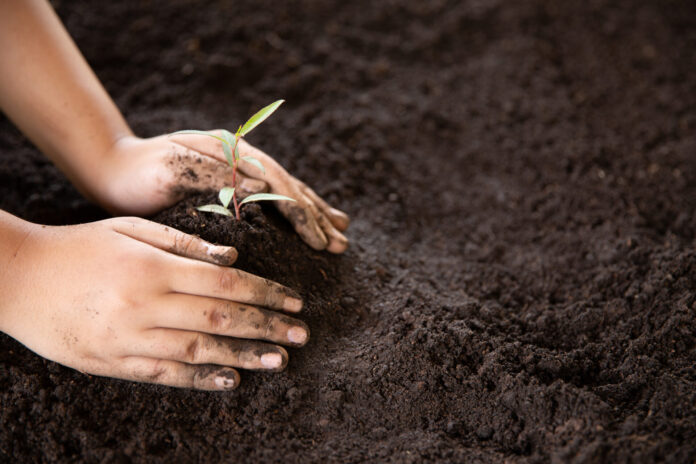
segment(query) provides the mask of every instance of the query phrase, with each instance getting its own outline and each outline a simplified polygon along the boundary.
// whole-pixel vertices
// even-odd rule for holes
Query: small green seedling
[[[233,170],[232,179],[232,187],[225,187],[221,189],[218,196],[222,206],[213,204],[198,207],[198,211],[211,212],[232,217],[232,212],[228,209],[230,201],[233,205],[236,219],[240,221],[240,206],[246,203],[261,201],[276,201],[280,200],[291,201],[297,201],[289,197],[283,195],[263,193],[249,195],[240,202],[237,201],[236,186],[237,169],[239,160],[244,160],[256,166],[265,174],[265,169],[262,163],[256,158],[249,156],[240,157],[238,147],[239,140],[268,118],[285,100],[279,100],[259,110],[243,125],[239,127],[234,135],[226,130],[222,130],[220,136],[203,131],[193,130],[184,130],[175,132],[174,134],[183,134],[202,135],[214,138],[220,141],[227,161]]]

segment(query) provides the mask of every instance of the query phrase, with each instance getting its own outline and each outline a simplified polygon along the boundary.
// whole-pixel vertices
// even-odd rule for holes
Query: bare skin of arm
[[[163,136],[146,139],[136,137],[70,37],[55,13],[45,0],[6,0],[0,6],[0,70],[0,107],[37,146],[56,163],[84,195],[116,214],[148,215],[181,200],[184,191],[209,189],[231,184],[231,176],[220,145],[196,136]],[[241,156],[252,155],[264,163],[266,175],[249,163],[241,162],[241,192],[251,193],[265,190],[293,197],[297,203],[282,202],[277,205],[303,239],[313,248],[338,253],[345,251],[348,241],[341,232],[348,227],[348,215],[331,207],[307,186],[289,174],[267,154],[242,141],[240,145]],[[181,172],[192,169],[198,181],[182,180]]]
[[[240,378],[235,368],[279,370],[287,364],[287,352],[279,345],[302,346],[310,335],[305,324],[278,311],[297,313],[303,305],[294,292],[278,284],[231,268],[237,254],[233,248],[215,246],[167,227],[137,218],[118,218],[79,226],[49,227],[31,224],[0,210],[0,329],[43,356],[87,373],[174,386],[223,391],[238,386]],[[48,4],[42,0],[6,0],[0,6],[0,107],[45,154],[51,158],[85,195],[116,214],[151,214],[180,200],[181,190],[217,188],[230,182],[221,147],[206,140],[167,135],[146,139],[136,138]],[[243,142],[242,154],[252,154],[267,167],[265,177],[252,166],[242,166],[241,190],[247,193],[266,190],[287,195],[299,200],[293,208],[282,206],[282,211],[309,246],[334,252],[344,252],[348,242],[340,232],[348,226],[348,216],[334,209],[264,153]],[[180,185],[181,158],[203,180],[195,185]]]

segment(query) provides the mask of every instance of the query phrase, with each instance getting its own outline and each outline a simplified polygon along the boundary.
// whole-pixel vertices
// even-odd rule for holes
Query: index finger
[[[291,312],[299,312],[302,308],[302,301],[297,293],[291,289],[275,282],[237,269],[224,267],[172,255],[170,259],[172,263],[171,270],[168,280],[171,291],[181,293],[211,297]]]

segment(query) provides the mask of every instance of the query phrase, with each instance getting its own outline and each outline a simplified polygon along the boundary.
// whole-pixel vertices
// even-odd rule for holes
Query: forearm
[[[10,310],[10,303],[15,300],[14,290],[16,287],[16,281],[20,276],[15,272],[14,265],[16,259],[27,239],[31,234],[34,228],[40,227],[36,225],[23,220],[1,210],[0,211],[0,331],[7,332],[8,323],[11,317]]]
[[[103,159],[117,140],[132,134],[126,122],[74,43],[53,10],[45,0],[4,0],[0,6],[0,107],[15,124],[49,157],[57,164],[83,193],[93,198],[103,170]]]

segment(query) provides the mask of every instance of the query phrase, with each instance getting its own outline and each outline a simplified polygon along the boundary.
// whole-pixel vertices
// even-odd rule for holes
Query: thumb
[[[247,177],[238,173],[237,176],[237,190],[240,198],[242,199],[252,194],[260,193],[264,193],[269,191],[269,186],[265,181],[257,179]],[[228,185],[232,185],[231,178]]]

